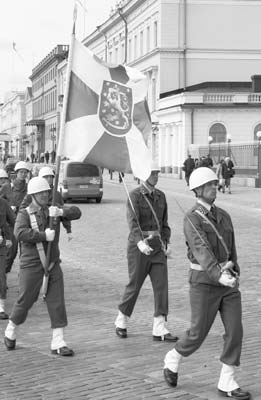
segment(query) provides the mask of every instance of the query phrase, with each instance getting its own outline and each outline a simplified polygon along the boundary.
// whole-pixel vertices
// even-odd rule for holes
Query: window
[[[157,21],[154,21],[154,47],[156,48],[158,45],[158,25]]]
[[[131,61],[132,57],[132,53],[131,49],[132,51],[131,46],[132,42],[130,38],[129,41],[129,49],[128,47],[129,55],[129,61]]]
[[[257,132],[261,132],[261,123],[257,125],[256,126],[254,130],[254,141],[257,141],[258,140],[257,133]]]
[[[137,35],[135,35],[134,38],[134,61],[137,57]]]
[[[143,31],[141,31],[140,34],[140,56],[144,55],[143,54]]]
[[[209,137],[210,135],[213,139],[212,143],[215,143],[226,142],[226,136],[227,134],[226,129],[224,125],[220,123],[214,123],[216,124],[212,125],[209,131]]]
[[[150,50],[150,28],[148,25],[147,30],[147,34],[146,49],[148,53]]]

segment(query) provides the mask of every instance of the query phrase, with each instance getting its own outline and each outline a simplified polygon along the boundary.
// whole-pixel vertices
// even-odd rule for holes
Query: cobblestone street
[[[101,203],[77,203],[82,211],[82,218],[72,223],[74,240],[68,244],[65,232],[61,231],[61,259],[65,278],[66,300],[69,324],[66,330],[66,342],[76,351],[73,358],[58,358],[50,353],[51,329],[46,307],[40,298],[31,310],[25,323],[20,328],[17,341],[17,350],[7,352],[3,343],[3,338],[6,321],[0,323],[1,342],[0,363],[0,400],[43,400],[112,399],[117,400],[144,399],[215,400],[219,399],[216,389],[220,368],[219,356],[221,351],[223,329],[219,318],[215,323],[205,343],[195,354],[184,360],[180,369],[177,389],[166,386],[162,373],[164,354],[172,348],[171,344],[152,341],[153,296],[149,279],[145,282],[128,326],[129,339],[121,340],[115,334],[114,322],[117,312],[117,306],[127,281],[126,247],[128,231],[126,219],[126,196],[123,185],[118,183],[115,175],[111,181],[105,173],[104,184],[104,197]],[[231,195],[218,193],[217,204],[226,209],[230,214],[234,223],[241,275],[241,288],[243,303],[244,345],[238,379],[243,388],[252,392],[253,400],[261,400],[261,321],[260,317],[261,299],[260,261],[261,257],[260,235],[261,217],[260,189],[234,186]],[[160,177],[158,187],[165,191],[169,206],[169,222],[172,229],[172,257],[169,261],[169,327],[171,332],[179,336],[188,328],[190,317],[187,276],[188,265],[182,228],[183,214],[181,208],[187,210],[196,201],[183,182],[166,177]],[[7,312],[10,312],[17,293],[18,260],[8,276],[8,289]],[[129,190],[138,184],[128,175],[126,180]]]

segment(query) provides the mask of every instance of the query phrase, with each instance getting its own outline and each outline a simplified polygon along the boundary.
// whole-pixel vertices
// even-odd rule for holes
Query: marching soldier
[[[51,352],[61,356],[74,356],[74,351],[68,348],[63,336],[64,332],[64,328],[67,324],[67,318],[64,297],[64,289],[63,274],[60,265],[60,254],[58,245],[61,219],[74,220],[80,218],[81,212],[78,207],[73,206],[68,208],[62,207],[52,206],[48,208],[48,202],[50,186],[44,178],[38,177],[33,177],[28,184],[28,194],[32,196],[32,201],[26,209],[21,209],[18,214],[15,224],[15,234],[21,245],[20,267],[19,280],[19,295],[13,307],[5,333],[4,340],[7,350],[14,350],[16,346],[16,339],[17,327],[25,322],[28,312],[35,302],[37,301],[43,280],[45,260],[48,242],[52,242],[49,264],[52,268],[49,273],[49,281],[46,302],[49,315],[51,322],[52,331]],[[54,225],[53,229],[49,229],[49,217],[54,217]]]
[[[54,173],[51,167],[45,166],[45,167],[40,168],[38,176],[44,178],[48,183],[51,189],[49,192],[48,206],[51,206],[53,197],[53,187]],[[67,233],[68,241],[72,240],[73,236],[72,237],[71,221],[70,221],[66,219],[62,219],[62,224],[65,229]],[[60,192],[56,191],[55,196],[55,205],[59,207],[63,207],[64,203],[62,196]],[[31,196],[28,193],[24,198],[20,206],[20,209],[25,208],[30,204],[32,200]]]
[[[187,213],[184,219],[184,230],[190,264],[189,280],[190,284],[191,326],[177,342],[173,350],[169,351],[165,356],[164,376],[167,383],[171,386],[177,386],[178,374],[178,367],[183,357],[187,357],[196,351],[204,341],[219,311],[225,330],[223,350],[220,359],[222,366],[218,386],[218,390],[221,395],[235,399],[250,400],[250,393],[241,389],[235,378],[235,367],[239,366],[243,338],[241,296],[238,286],[238,278],[240,271],[237,259],[234,232],[231,219],[227,212],[214,205],[217,191],[218,178],[212,170],[206,167],[201,167],[192,172],[189,182],[190,189],[195,192],[197,199],[196,205]]]
[[[148,274],[151,280],[154,294],[155,305],[152,336],[153,334],[153,340],[164,341],[176,341],[177,337],[172,335],[166,327],[166,323],[168,312],[168,287],[167,264],[167,253],[169,253],[169,241],[171,232],[168,223],[167,201],[163,192],[155,188],[158,181],[159,167],[154,163],[152,164],[150,177],[139,187],[133,190],[130,194],[131,203],[127,201],[127,218],[130,232],[128,240],[128,245],[127,254],[128,262],[129,282],[126,288],[119,306],[119,311],[115,322],[116,330],[116,334],[121,338],[127,338],[127,320],[131,315],[141,288]]]
[[[12,238],[11,229],[13,229],[15,221],[15,216],[12,210],[8,204],[7,201],[0,197],[0,320],[7,319],[9,318],[5,311],[5,302],[7,293],[6,272],[6,257],[8,249],[12,246]]]

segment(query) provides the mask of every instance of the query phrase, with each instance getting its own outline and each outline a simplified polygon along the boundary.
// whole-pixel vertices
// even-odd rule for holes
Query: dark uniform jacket
[[[62,196],[60,192],[56,191],[55,198],[55,205],[60,208],[62,208],[64,204],[64,202]],[[27,194],[24,198],[20,206],[20,209],[27,208],[32,201],[32,199],[31,195]],[[71,221],[65,217],[63,217],[61,221],[67,233],[71,233],[72,232],[71,227]],[[53,191],[51,190],[49,193],[48,206],[51,206],[52,204]]]
[[[210,212],[198,202],[191,210],[186,213],[186,217],[184,219],[184,231],[188,252],[188,258],[191,263],[198,264],[203,267],[204,271],[190,270],[190,282],[204,283],[214,285],[220,285],[218,281],[221,274],[219,263],[225,262],[227,259],[227,254],[221,242],[218,238],[212,227],[199,215],[195,211],[197,209],[207,217],[215,226],[221,236],[222,236],[229,251],[229,260],[233,261],[234,265],[234,270],[239,273],[239,267],[237,261],[237,256],[235,244],[235,240],[233,227],[231,219],[227,212],[220,208],[215,206],[215,211],[216,217],[214,218]],[[206,242],[202,243],[201,237]],[[192,223],[198,232],[193,228]]]
[[[11,206],[15,206],[18,212],[19,207],[27,192],[27,184],[25,180],[22,181],[22,180],[15,179],[13,182],[12,187],[12,195]]]
[[[45,229],[49,227],[49,219],[48,212],[49,214],[48,206],[40,209],[36,207],[31,203],[29,206],[29,211],[35,214],[37,222],[39,228],[39,232],[32,229],[29,215],[26,209],[19,210],[15,224],[14,233],[21,245],[20,267],[23,268],[28,267],[32,267],[35,265],[40,263],[40,259],[36,244],[37,243],[42,241],[46,254],[48,243],[46,240]],[[81,212],[79,208],[75,206],[63,207],[64,213],[63,217],[54,218],[53,228],[56,232],[54,241],[52,242],[51,249],[50,262],[58,262],[59,260],[60,253],[58,244],[60,231],[60,221],[64,219],[71,220],[75,220],[81,218]]]
[[[158,226],[151,210],[144,197],[145,196],[148,198],[154,209],[158,219],[160,226],[160,232],[162,241],[166,244],[169,243],[171,232],[170,228],[168,224],[168,212],[166,199],[164,193],[155,187],[153,196],[151,196],[146,188],[143,185],[130,192],[130,196],[133,206],[135,210],[135,215],[129,201],[127,203],[127,219],[130,231],[128,240],[137,243],[143,239],[142,235],[138,226],[137,217],[142,231],[154,231],[158,230]]]
[[[0,198],[0,232],[3,237],[4,241],[0,245],[0,254],[6,254],[6,240],[11,240],[12,236],[11,234],[10,227],[13,227],[15,222],[15,215],[11,208],[8,204],[4,199]]]

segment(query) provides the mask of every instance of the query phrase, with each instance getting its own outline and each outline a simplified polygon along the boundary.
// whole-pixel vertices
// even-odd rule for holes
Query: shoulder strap
[[[230,253],[226,244],[222,236],[218,231],[214,225],[201,211],[197,209],[197,210],[194,211],[203,218],[211,227],[217,236],[224,248],[227,255],[227,260],[229,260]]]
[[[152,205],[148,199],[143,192],[142,194],[145,200],[149,206],[155,219],[159,232],[160,234],[161,230],[160,225],[158,218],[154,209]]]
[[[37,222],[35,214],[31,212],[30,211],[29,207],[26,207],[26,210],[29,216],[32,229],[37,232],[39,232],[39,228]],[[44,249],[42,242],[37,242],[36,245],[39,255],[43,267],[43,269],[46,263],[46,257]]]

